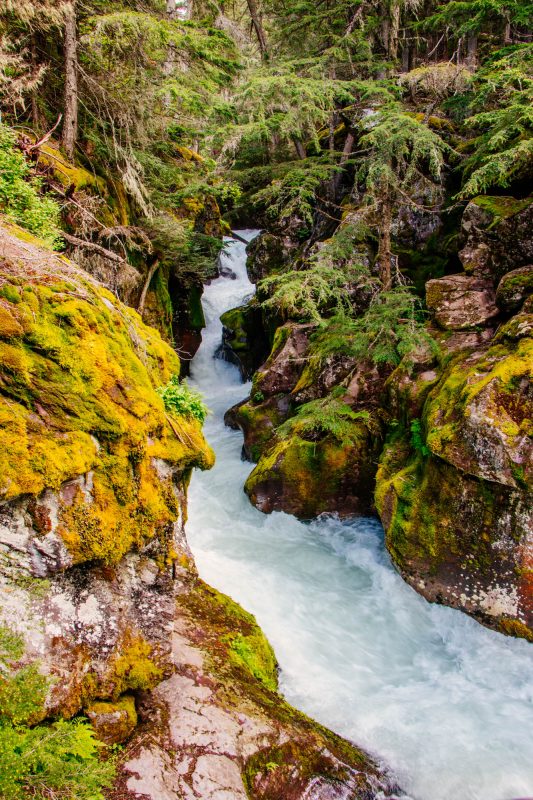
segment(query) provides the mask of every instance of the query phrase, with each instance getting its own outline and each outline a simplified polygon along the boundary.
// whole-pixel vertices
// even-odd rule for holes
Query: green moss
[[[140,634],[129,632],[122,643],[119,651],[120,653],[113,663],[111,680],[113,685],[113,696],[117,698],[128,690],[147,690],[152,688],[160,682],[164,673],[154,658],[152,648]]]
[[[277,674],[275,657],[271,647],[263,634],[244,636],[239,633],[234,635],[230,634],[227,638],[229,645],[229,654],[230,660],[237,665],[248,670],[254,677],[272,691],[277,691]]]
[[[258,681],[267,691],[276,692],[278,683],[276,661],[272,648],[252,615],[247,612],[229,597],[208,586],[202,582],[198,582],[191,594],[183,599],[186,605],[193,610],[196,624],[201,624],[202,630],[216,637],[217,647],[212,653],[214,660],[213,666],[218,670],[236,669],[241,679],[243,672],[254,681]]]
[[[533,201],[533,198],[529,197],[522,200],[518,200],[513,197],[497,196],[478,196],[471,201],[492,215],[493,220],[488,229],[489,230],[501,221],[517,214],[529,207]]]

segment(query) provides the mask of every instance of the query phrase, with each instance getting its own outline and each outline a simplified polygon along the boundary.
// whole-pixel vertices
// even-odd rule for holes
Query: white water
[[[458,611],[429,604],[404,583],[392,568],[384,548],[380,524],[368,518],[344,523],[330,518],[306,525],[283,513],[265,516],[251,506],[241,488],[252,465],[240,461],[242,435],[223,426],[223,414],[231,405],[245,397],[250,387],[241,385],[236,368],[212,357],[221,339],[220,313],[241,303],[254,291],[246,276],[244,245],[233,241],[224,261],[239,275],[237,281],[221,277],[206,288],[203,302],[208,324],[192,367],[192,381],[202,390],[213,413],[206,425],[206,435],[217,454],[217,464],[210,473],[195,473],[189,496],[188,538],[202,577],[254,613],[274,648],[281,667],[281,689],[291,703],[368,750],[389,767],[402,787],[416,800],[505,800],[533,795],[533,645],[489,631]],[[240,233],[251,238],[252,230]]]

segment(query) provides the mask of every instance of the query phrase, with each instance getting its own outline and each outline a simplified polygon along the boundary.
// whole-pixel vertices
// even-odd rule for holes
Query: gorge
[[[520,0],[0,0],[0,800],[533,800],[533,3]]]

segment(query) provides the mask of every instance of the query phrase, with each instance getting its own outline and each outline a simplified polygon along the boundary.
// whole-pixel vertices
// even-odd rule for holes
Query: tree
[[[64,110],[62,142],[69,161],[74,161],[74,152],[78,136],[78,65],[77,54],[78,44],[77,31],[76,0],[72,0],[67,6],[65,15],[64,38],[65,79],[64,88]]]
[[[378,229],[378,260],[380,278],[385,292],[392,288],[391,264],[392,260],[391,232],[394,212],[404,205],[417,205],[413,195],[435,207],[440,196],[438,189],[441,183],[444,156],[453,152],[440,136],[412,114],[405,112],[399,105],[387,105],[367,116],[363,122],[363,134],[359,140],[358,178],[364,191],[364,201],[372,213]]]

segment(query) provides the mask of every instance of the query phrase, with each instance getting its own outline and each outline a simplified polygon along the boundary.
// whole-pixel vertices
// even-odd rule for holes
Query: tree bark
[[[157,270],[159,266],[159,260],[156,260],[150,267],[142,290],[137,310],[142,317],[144,310],[146,298],[150,283]]]
[[[389,200],[385,199],[381,204],[381,214],[379,240],[378,257],[379,275],[382,285],[383,291],[389,291],[392,285],[391,268],[391,228],[392,222],[391,205]]]
[[[303,160],[307,157],[306,149],[300,139],[293,137],[293,140],[295,147],[298,159]]]
[[[268,45],[266,35],[263,27],[259,10],[256,0],[247,0],[247,4],[254,29],[257,37],[262,60],[267,62],[268,58]]]
[[[478,38],[476,34],[470,34],[467,39],[467,49],[466,64],[471,70],[475,70],[477,65],[477,56]]]
[[[76,0],[72,0],[68,7],[65,20],[64,35],[65,79],[64,104],[64,114],[62,138],[62,143],[68,159],[73,161],[78,132],[78,79],[77,56]]]

